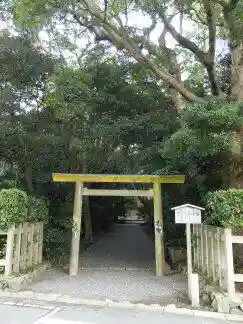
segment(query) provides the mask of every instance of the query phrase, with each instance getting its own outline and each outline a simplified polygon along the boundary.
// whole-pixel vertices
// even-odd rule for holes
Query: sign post
[[[182,205],[172,208],[172,210],[175,210],[175,223],[180,224],[186,224],[186,230],[187,252],[187,260],[188,282],[188,291],[189,297],[193,306],[199,306],[199,281],[198,274],[193,273],[192,264],[192,255],[191,232],[191,224],[201,224],[201,211],[205,209],[203,208],[189,204]]]

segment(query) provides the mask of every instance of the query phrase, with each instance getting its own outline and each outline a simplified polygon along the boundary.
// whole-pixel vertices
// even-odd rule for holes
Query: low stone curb
[[[40,277],[44,272],[50,268],[50,263],[48,262],[43,262],[30,269],[25,273],[21,273],[18,275],[13,275],[9,277],[5,277],[4,275],[1,277],[2,285],[6,284],[7,288],[4,289],[9,289],[15,291],[20,291],[20,290],[26,283],[30,283],[34,280]]]
[[[135,304],[130,302],[124,301],[118,302],[107,299],[105,300],[97,300],[89,299],[75,298],[69,295],[53,294],[36,293],[31,291],[15,292],[2,291],[0,294],[0,298],[8,297],[22,299],[32,299],[40,301],[51,302],[55,302],[76,305],[96,306],[105,307],[107,306],[112,307],[124,308],[129,309],[138,309],[154,311],[180,315],[189,315],[199,317],[220,319],[230,321],[236,321],[243,322],[243,315],[232,314],[218,313],[214,312],[191,309],[185,308],[178,308],[173,304],[165,306],[161,306],[158,304],[153,304],[149,305],[143,304]]]

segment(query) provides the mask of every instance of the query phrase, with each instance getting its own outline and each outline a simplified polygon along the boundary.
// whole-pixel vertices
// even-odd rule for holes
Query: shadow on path
[[[111,268],[128,269],[141,269],[154,270],[154,247],[150,239],[139,224],[115,224],[112,230],[91,246],[84,252],[82,254],[80,258],[80,268],[92,268],[96,269],[101,268],[101,269],[106,268],[113,269]]]

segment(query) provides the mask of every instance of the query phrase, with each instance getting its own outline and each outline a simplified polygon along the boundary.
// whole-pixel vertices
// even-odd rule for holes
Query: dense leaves
[[[45,231],[46,257],[53,257],[60,254],[60,238],[64,243],[63,250],[69,251],[70,236],[72,223],[73,186],[52,184],[51,172],[124,173],[153,173],[161,163],[161,157],[157,147],[178,127],[176,112],[170,109],[171,104],[154,79],[147,79],[147,73],[136,64],[127,61],[116,59],[96,60],[101,51],[99,46],[88,55],[83,65],[78,67],[63,67],[60,63],[54,71],[54,62],[41,84],[31,81],[31,77],[23,80],[18,84],[6,64],[4,70],[13,94],[21,94],[14,102],[10,101],[11,96],[5,99],[6,104],[1,108],[1,142],[0,147],[2,166],[2,187],[17,186],[26,190],[31,194],[31,213],[38,221],[40,213],[46,219],[46,205],[35,197],[44,196],[49,200],[49,224]],[[92,224],[94,231],[107,228],[121,211],[123,203],[116,199],[107,198],[103,199],[94,198],[89,201],[92,215]],[[39,90],[37,100],[32,102],[32,93],[36,86]],[[17,42],[11,40],[13,51],[18,59]],[[32,57],[31,50],[29,54],[30,62]],[[38,76],[38,65],[35,74]],[[40,76],[45,69],[43,66]],[[28,104],[31,99],[31,108]],[[31,64],[35,65],[35,59]],[[43,212],[37,212],[43,208]]]
[[[0,192],[0,229],[7,229],[9,226],[14,225],[18,226],[20,224],[26,222],[31,222],[46,221],[48,218],[48,209],[45,202],[42,198],[31,197],[27,195],[25,191],[15,188],[9,189],[2,189]]]
[[[243,216],[242,218],[243,210],[243,191],[235,189],[230,189],[228,190],[221,190],[213,192],[208,193],[206,200],[206,204],[209,217],[207,221],[209,223],[212,225],[225,227],[228,228],[235,228],[243,226]]]
[[[212,160],[218,163],[218,168],[226,162],[225,159],[229,159],[233,154],[240,155],[240,149],[239,142],[236,141],[235,136],[236,132],[242,124],[242,104],[223,101],[208,100],[206,103],[200,104],[187,105],[184,110],[181,116],[182,127],[169,138],[165,143],[162,150],[163,155],[168,161],[168,167],[172,170],[181,170],[194,178],[199,174],[205,174],[205,168],[208,161]],[[225,177],[222,173],[221,178]],[[223,167],[222,172],[226,169]]]
[[[18,189],[14,188],[12,189],[2,189],[0,192],[0,226],[2,229],[6,229],[10,226],[14,224],[18,225],[23,222],[27,220],[28,216],[28,197],[26,193]]]
[[[29,196],[28,199],[29,212],[28,210],[29,217],[29,221],[34,222],[38,222],[42,221],[47,222],[48,220],[48,207],[46,201],[42,198],[38,198],[33,196]]]
[[[242,92],[239,88],[240,81],[237,70],[242,68],[241,60],[237,60],[235,54],[241,56],[242,36],[242,1],[237,0],[231,2],[219,0],[180,1],[176,0],[164,1],[137,0],[131,1],[115,0],[103,7],[99,1],[73,1],[71,5],[68,1],[55,0],[47,1],[40,0],[30,4],[24,0],[15,0],[14,13],[16,19],[22,26],[36,28],[45,28],[49,23],[56,29],[59,21],[67,26],[73,25],[74,30],[73,35],[84,32],[93,34],[97,41],[107,41],[116,46],[117,50],[124,50],[138,62],[146,67],[149,72],[150,76],[154,76],[176,90],[171,92],[171,98],[178,110],[182,104],[178,97],[178,92],[189,101],[195,101],[202,102],[201,98],[208,92],[217,97],[222,97],[223,90],[220,85],[219,69],[215,68],[218,62],[217,52],[218,48],[222,52],[222,40],[229,44],[232,61],[231,71],[234,81],[230,87],[237,99],[242,99]],[[170,34],[182,49],[182,53],[192,62],[186,72],[197,79],[197,84],[202,84],[207,91],[199,91],[198,87],[189,83],[181,83],[181,76],[184,66],[179,64],[180,57],[177,50],[168,45],[165,39],[166,34]],[[138,14],[139,20],[145,18],[148,23],[138,25],[133,20],[134,13]],[[157,35],[156,40],[152,35],[156,30]],[[188,31],[186,24],[191,26]],[[174,17],[180,17],[180,22]],[[191,31],[197,29],[196,33]]]

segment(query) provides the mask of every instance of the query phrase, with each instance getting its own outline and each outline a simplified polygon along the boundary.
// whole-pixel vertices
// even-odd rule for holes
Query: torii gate
[[[69,273],[72,276],[77,275],[79,262],[79,251],[81,227],[82,209],[82,196],[131,196],[137,197],[141,196],[154,198],[154,218],[155,240],[155,251],[156,273],[157,276],[161,276],[165,274],[164,244],[163,237],[163,227],[162,204],[162,193],[161,184],[175,183],[179,184],[184,183],[185,177],[182,175],[170,175],[166,176],[148,175],[120,175],[73,174],[53,173],[53,182],[75,182],[75,191],[73,215],[72,240]],[[153,183],[153,189],[148,190],[108,189],[89,189],[84,187],[82,183],[115,183],[113,182],[122,183]],[[162,229],[162,233],[159,231],[156,229]]]

